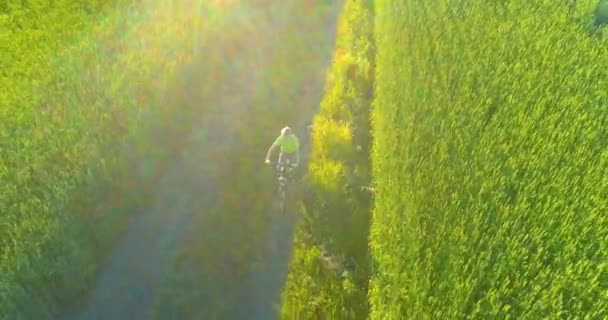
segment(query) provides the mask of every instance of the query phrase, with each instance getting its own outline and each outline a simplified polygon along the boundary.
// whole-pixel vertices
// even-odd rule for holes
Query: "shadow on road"
[[[286,214],[279,214],[277,209],[273,213],[267,238],[264,250],[259,261],[253,264],[245,284],[246,288],[242,297],[242,303],[236,313],[235,319],[268,320],[279,318],[280,306],[280,298],[281,292],[287,277],[289,264],[292,252],[292,247],[294,231],[297,219],[296,210],[292,209]]]

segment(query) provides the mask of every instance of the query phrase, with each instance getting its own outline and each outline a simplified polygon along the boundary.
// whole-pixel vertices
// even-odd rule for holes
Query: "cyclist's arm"
[[[271,146],[268,151],[266,156],[266,160],[269,161],[270,159],[271,154],[273,153],[277,146],[276,140]]]

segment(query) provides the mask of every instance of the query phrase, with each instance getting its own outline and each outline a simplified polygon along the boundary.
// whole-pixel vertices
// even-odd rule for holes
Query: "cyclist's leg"
[[[290,175],[290,179],[293,169],[293,164],[295,164],[296,159],[296,155],[295,153],[291,153],[285,155],[286,160],[288,160],[289,166],[288,171]]]
[[[276,168],[277,170],[277,172],[279,172],[282,165],[283,165],[285,158],[285,154],[282,152],[280,152],[279,155]]]

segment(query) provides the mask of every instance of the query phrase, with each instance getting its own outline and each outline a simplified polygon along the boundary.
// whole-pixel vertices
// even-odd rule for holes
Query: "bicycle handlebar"
[[[270,165],[276,163],[273,161],[269,160],[265,160],[265,164],[266,164]],[[300,164],[297,164],[289,163],[290,166],[295,168],[296,167]]]

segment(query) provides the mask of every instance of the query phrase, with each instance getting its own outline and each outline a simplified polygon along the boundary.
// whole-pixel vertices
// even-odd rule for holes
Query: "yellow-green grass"
[[[340,15],[332,64],[326,80],[326,91],[322,100],[319,113],[314,117],[312,135],[312,152],[308,166],[305,196],[301,207],[302,221],[298,228],[287,282],[282,295],[281,319],[365,319],[367,312],[368,238],[370,196],[366,189],[369,184],[369,151],[370,141],[368,116],[371,105],[373,81],[372,1],[346,1]]]
[[[134,211],[144,207],[149,198],[149,190],[162,164],[174,150],[187,124],[180,120],[203,112],[199,102],[187,104],[182,97],[192,89],[173,81],[175,73],[190,64],[206,34],[220,32],[215,27],[217,18],[210,4],[204,19],[192,11],[192,7],[203,2],[176,3],[151,1],[128,5],[128,1],[67,1],[6,2],[0,5],[1,72],[0,83],[0,139],[4,141],[0,150],[0,297],[0,314],[3,319],[54,319],[66,305],[72,305],[84,292],[95,274],[98,260]],[[209,93],[201,89],[192,100]],[[204,75],[212,79],[214,73]]]
[[[371,319],[605,319],[608,315],[607,282],[608,224],[608,90],[608,47],[606,41],[588,33],[596,1],[456,1],[377,0],[376,5],[377,81],[373,118],[374,142],[372,156],[375,196],[371,240],[374,271],[370,291]]]

